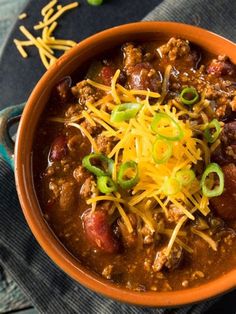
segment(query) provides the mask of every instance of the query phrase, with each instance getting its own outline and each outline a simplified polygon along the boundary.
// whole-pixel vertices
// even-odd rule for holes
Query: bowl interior
[[[140,299],[140,293],[119,288],[103,279],[99,276],[84,268],[77,259],[72,256],[58,240],[43,218],[34,188],[32,170],[32,146],[34,134],[39,118],[47,103],[51,90],[59,80],[65,76],[70,75],[77,69],[83,66],[83,64],[104,52],[127,41],[144,41],[155,40],[163,42],[172,36],[176,36],[188,39],[193,43],[205,50],[216,55],[225,54],[229,56],[234,63],[236,63],[236,47],[233,43],[222,38],[212,33],[195,27],[182,24],[166,22],[141,22],[120,26],[95,35],[83,41],[70,51],[61,57],[43,76],[33,91],[28,101],[21,120],[18,132],[15,153],[15,172],[17,188],[20,201],[27,221],[32,231],[39,243],[56,264],[61,267],[64,271],[76,280],[95,291],[115,299],[129,303],[152,306],[176,306],[194,302],[217,295],[236,286],[236,269],[209,283],[199,287],[179,291],[154,293],[156,292],[143,292]]]

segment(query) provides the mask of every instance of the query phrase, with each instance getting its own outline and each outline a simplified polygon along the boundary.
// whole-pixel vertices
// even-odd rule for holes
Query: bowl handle
[[[0,112],[0,155],[13,169],[14,167],[14,146],[15,144],[13,140],[10,135],[9,131],[10,127],[19,121],[25,105],[25,103],[9,107],[6,108],[1,111]]]

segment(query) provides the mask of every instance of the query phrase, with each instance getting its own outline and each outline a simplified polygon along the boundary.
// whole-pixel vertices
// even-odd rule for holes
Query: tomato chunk
[[[111,85],[111,81],[113,76],[114,76],[115,72],[115,69],[110,66],[105,66],[101,69],[100,76],[102,80],[105,85]]]

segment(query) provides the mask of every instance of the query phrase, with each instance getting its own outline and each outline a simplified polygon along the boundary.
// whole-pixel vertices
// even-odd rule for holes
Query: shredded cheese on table
[[[27,18],[27,14],[25,12],[21,14],[17,17],[19,18],[17,19],[22,20],[26,18]]]
[[[23,58],[27,58],[28,55],[24,48],[28,46],[35,46],[38,50],[41,61],[47,70],[51,65],[55,63],[57,59],[54,55],[54,50],[60,50],[64,52],[68,51],[70,49],[76,45],[75,41],[64,39],[56,39],[53,35],[53,33],[56,28],[58,24],[57,21],[60,16],[69,10],[76,8],[79,4],[78,2],[74,2],[64,6],[59,5],[56,9],[57,0],[52,0],[41,10],[41,14],[43,18],[43,21],[40,21],[39,24],[34,26],[34,30],[41,30],[41,36],[34,36],[25,26],[21,25],[20,30],[23,34],[29,41],[14,39],[16,47]],[[22,13],[18,18],[21,19],[27,17],[26,13]]]

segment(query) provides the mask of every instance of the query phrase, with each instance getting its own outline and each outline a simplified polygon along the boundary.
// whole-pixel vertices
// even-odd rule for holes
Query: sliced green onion
[[[114,122],[118,122],[127,121],[135,117],[139,110],[141,109],[142,105],[138,103],[125,103],[120,105],[119,105],[114,108],[111,114],[111,121]]]
[[[176,174],[176,176],[175,174],[177,180],[184,186],[186,186],[190,184],[195,178],[195,174],[193,170],[191,169],[181,169],[183,170],[179,170]]]
[[[183,89],[180,95],[180,99],[182,103],[186,105],[191,106],[197,102],[199,98],[198,92],[197,92],[195,88],[191,87],[188,87]]]
[[[103,2],[103,0],[87,0],[88,4],[95,6],[98,6],[102,4]]]
[[[178,141],[182,139],[184,135],[183,131],[179,124],[171,117],[168,114],[164,113],[157,113],[154,117],[151,123],[151,127],[152,131],[159,135],[161,137],[168,140],[173,141]]]
[[[97,186],[100,192],[105,193],[103,194],[107,194],[118,191],[117,190],[117,187],[114,181],[108,176],[101,176],[97,178]]]
[[[213,119],[208,125],[204,131],[204,138],[210,143],[214,143],[218,137],[221,131],[221,127],[220,124],[217,119]],[[213,133],[211,132],[214,131]]]
[[[113,160],[109,158],[102,154],[95,153],[91,153],[83,158],[82,163],[83,166],[89,171],[95,175],[99,177],[100,176],[104,176],[111,175],[113,170],[114,162]]]
[[[222,170],[220,166],[216,163],[210,163],[206,168],[202,176],[201,181],[201,186],[203,194],[204,195],[208,197],[213,197],[218,196],[222,194],[224,189],[224,175]],[[218,177],[219,181],[218,185],[211,189],[208,187],[207,186],[207,177],[212,173],[216,173]]]
[[[172,150],[173,146],[172,142],[168,141],[164,139],[161,139],[157,138],[153,145],[152,156],[154,160],[157,164],[161,164],[167,162],[169,158],[170,158],[172,154]]]
[[[181,191],[182,186],[181,182],[177,179],[174,177],[169,177],[164,183],[163,187],[163,191],[165,195],[174,195]]]
[[[138,183],[139,179],[138,166],[136,162],[131,160],[121,164],[121,165],[118,172],[118,177],[117,179],[118,183],[122,189],[130,189],[136,185]],[[132,172],[132,174],[129,173]]]

